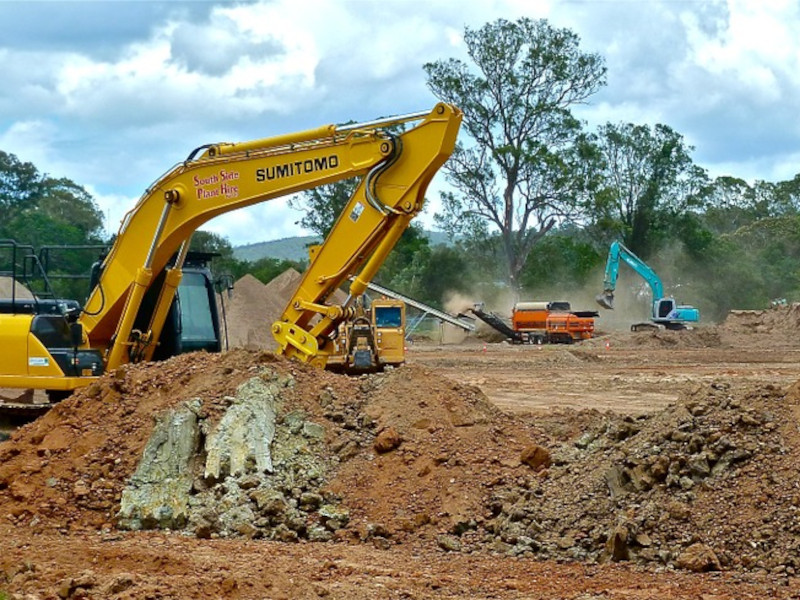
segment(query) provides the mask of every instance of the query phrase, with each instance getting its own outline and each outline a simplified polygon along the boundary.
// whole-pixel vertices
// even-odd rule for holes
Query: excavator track
[[[43,392],[37,392],[33,390],[26,390],[21,393],[17,390],[0,390],[0,441],[6,439],[10,433],[19,427],[35,420],[44,414],[55,405]]]

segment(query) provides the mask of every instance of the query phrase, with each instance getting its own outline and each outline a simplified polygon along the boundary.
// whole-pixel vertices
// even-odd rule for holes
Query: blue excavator
[[[678,305],[674,297],[664,297],[664,287],[661,280],[654,270],[619,241],[614,241],[610,247],[605,270],[603,294],[596,296],[596,301],[603,307],[607,309],[613,309],[615,288],[618,276],[620,260],[631,267],[637,274],[643,278],[650,287],[652,294],[652,308],[649,322],[636,323],[631,326],[632,331],[652,329],[663,329],[678,330],[690,328],[692,323],[698,322],[700,317],[698,308],[687,305]]]

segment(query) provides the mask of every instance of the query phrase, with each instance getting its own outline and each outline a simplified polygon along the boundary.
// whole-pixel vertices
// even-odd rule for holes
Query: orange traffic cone
[[[610,349],[610,342],[607,340],[605,343],[605,349],[608,350]]]

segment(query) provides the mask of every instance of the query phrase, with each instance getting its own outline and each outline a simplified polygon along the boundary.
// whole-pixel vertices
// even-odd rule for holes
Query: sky
[[[140,0],[70,1],[0,0],[0,22],[5,23],[0,41],[0,149],[54,177],[66,177],[87,188],[106,217],[108,233],[116,232],[122,218],[150,184],[201,144],[255,139],[321,126],[429,110],[437,101],[426,85],[424,63],[455,58],[467,61],[462,33],[498,19],[545,18],[555,27],[572,29],[580,38],[581,50],[601,54],[608,70],[608,84],[575,112],[590,130],[607,122],[664,123],[680,133],[694,149],[693,159],[713,176],[730,175],[751,181],[792,179],[800,170],[800,4],[795,0],[359,0],[168,1]],[[281,198],[217,217],[202,228],[224,236],[235,246],[310,233],[296,225],[303,215]],[[441,172],[430,186],[428,210],[418,219],[429,228],[443,181]]]

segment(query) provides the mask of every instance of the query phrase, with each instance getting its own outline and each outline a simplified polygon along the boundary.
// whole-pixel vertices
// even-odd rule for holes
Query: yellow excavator
[[[453,151],[462,117],[460,109],[440,102],[432,110],[359,124],[327,125],[314,129],[240,143],[219,143],[202,146],[152,184],[122,221],[116,240],[101,264],[92,291],[82,306],[55,301],[47,311],[37,311],[36,303],[21,311],[13,300],[0,315],[0,388],[35,389],[63,395],[93,382],[97,377],[126,363],[153,360],[180,282],[192,234],[204,223],[220,214],[344,179],[360,177],[360,182],[324,243],[311,251],[311,262],[279,320],[272,327],[279,354],[321,367],[330,366],[343,370],[364,370],[402,362],[402,333],[397,337],[404,309],[395,300],[365,309],[358,300],[415,215],[421,211],[428,184]],[[349,280],[348,297],[343,303],[332,302],[332,292]]]

